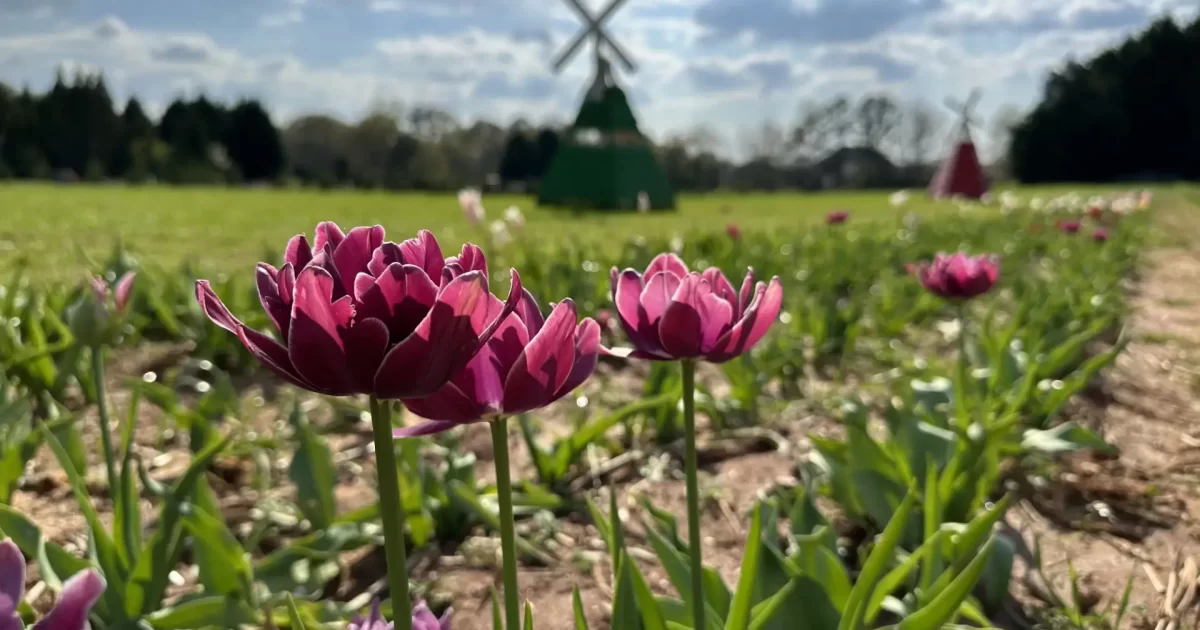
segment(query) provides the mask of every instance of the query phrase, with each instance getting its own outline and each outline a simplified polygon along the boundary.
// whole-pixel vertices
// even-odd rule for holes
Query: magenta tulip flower
[[[841,224],[846,222],[849,215],[848,211],[842,210],[834,210],[826,214],[826,224]]]
[[[235,319],[204,279],[196,283],[196,299],[211,321],[234,334],[257,359],[282,378],[303,389],[329,395],[371,394],[379,398],[391,399],[432,394],[467,364],[515,307],[522,291],[518,275],[512,271],[512,288],[506,304],[493,308],[484,253],[474,245],[464,245],[460,256],[444,259],[434,235],[426,230],[400,244],[384,240],[384,227],[356,227],[345,233],[333,222],[319,223],[312,248],[303,234],[289,240],[281,269],[260,262],[256,274],[260,301],[276,328],[279,342]]]
[[[675,254],[659,254],[641,275],[634,268],[618,272],[615,266],[610,273],[612,296],[618,317],[634,349],[608,350],[613,355],[664,361],[701,358],[719,364],[748,351],[762,338],[779,314],[782,303],[782,286],[777,276],[768,283],[755,283],[753,269],[748,271],[740,291],[736,291],[721,271],[714,267],[701,273],[689,271],[685,263]]]
[[[1108,229],[1101,227],[1095,229],[1092,235],[1092,239],[1097,242],[1104,242],[1108,240],[1109,236]]]
[[[599,353],[600,327],[594,320],[588,317],[577,323],[576,307],[570,298],[558,303],[544,320],[536,301],[527,290],[522,290],[522,297],[513,315],[507,318],[483,348],[466,367],[437,392],[428,397],[403,400],[406,407],[415,414],[431,421],[418,425],[397,429],[393,435],[401,438],[434,434],[468,423],[493,420],[542,408],[563,397],[584,382],[595,370]],[[498,312],[503,308],[497,298],[492,297],[491,310]]]
[[[453,610],[449,608],[440,619],[435,617],[424,602],[419,602],[413,609],[411,618],[413,630],[450,630],[450,622]],[[353,620],[347,625],[346,630],[391,630],[395,625],[388,622],[382,616],[378,601],[373,605],[371,614],[367,617],[359,617]]]
[[[727,236],[731,239],[736,241],[741,240],[742,236],[742,232],[738,225],[734,223],[728,223],[726,226],[726,230]]]
[[[936,255],[932,263],[924,263],[909,266],[910,273],[917,277],[924,288],[946,299],[959,300],[972,298],[989,291],[998,279],[999,269],[997,261],[992,256],[968,256],[960,251],[950,256],[940,253]]]
[[[1080,230],[1081,226],[1080,221],[1071,220],[1066,221],[1060,221],[1058,224],[1059,229],[1063,232],[1069,234],[1075,234]]]
[[[74,575],[64,583],[57,602],[44,618],[33,625],[31,630],[84,630],[88,627],[88,614],[105,590],[106,586],[104,579],[94,569],[87,569]],[[26,572],[25,560],[19,548],[8,538],[0,543],[0,630],[19,630],[23,626],[16,608],[23,598]]]

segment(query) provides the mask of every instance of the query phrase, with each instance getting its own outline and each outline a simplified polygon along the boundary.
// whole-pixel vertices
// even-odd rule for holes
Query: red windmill
[[[978,200],[987,190],[987,183],[974,145],[970,136],[970,126],[976,123],[970,114],[980,96],[979,89],[974,89],[970,94],[966,102],[962,103],[950,98],[946,99],[946,106],[957,113],[960,119],[960,125],[952,151],[939,168],[928,187],[928,195],[933,198],[944,198],[957,195]]]

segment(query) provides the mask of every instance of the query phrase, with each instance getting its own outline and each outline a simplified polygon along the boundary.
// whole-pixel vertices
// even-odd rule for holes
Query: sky
[[[564,122],[573,118],[593,70],[590,50],[582,50],[558,75],[550,62],[583,25],[565,0],[0,0],[0,82],[44,91],[58,67],[102,70],[116,99],[137,96],[149,110],[158,114],[174,97],[204,94],[226,100],[262,98],[279,124],[308,113],[325,113],[350,121],[382,103],[435,104],[466,121],[481,118],[497,121]],[[1197,0],[626,0],[604,26],[636,63],[635,72],[616,71],[645,132],[658,140],[701,124],[717,131],[725,154],[736,156],[745,130],[768,120],[790,127],[802,103],[827,99],[839,93],[885,92],[902,101],[922,101],[938,109],[946,96],[962,98],[975,86],[983,90],[977,114],[986,124],[1004,105],[1027,108],[1037,101],[1045,75],[1070,57],[1084,58],[1145,27],[1155,17],[1168,13],[1187,20],[1196,13]],[[610,0],[580,0],[591,13],[598,13]],[[987,145],[986,127],[976,140]]]

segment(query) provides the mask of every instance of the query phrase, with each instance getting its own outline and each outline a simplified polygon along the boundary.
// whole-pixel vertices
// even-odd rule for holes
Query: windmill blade
[[[565,0],[570,7],[574,9],[577,14],[581,17],[586,24],[593,24],[594,20],[587,8],[581,4],[580,0]]]
[[[561,71],[562,67],[566,65],[586,40],[591,33],[590,29],[583,28],[565,49],[556,58],[553,64],[553,70],[557,72]]]
[[[600,37],[616,56],[623,66],[630,72],[636,71],[636,66],[617,43],[610,38],[604,31],[600,31]]]
[[[973,88],[968,97],[967,102],[965,106],[968,109],[973,109],[978,102],[982,95],[981,89],[977,88]]]
[[[947,97],[944,99],[944,103],[947,108],[957,113],[962,111],[961,103],[955,99],[951,97]]]

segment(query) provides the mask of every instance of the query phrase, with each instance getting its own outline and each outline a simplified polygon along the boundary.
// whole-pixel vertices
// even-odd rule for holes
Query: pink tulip
[[[849,215],[848,211],[842,210],[835,210],[829,212],[826,216],[826,224],[841,224],[846,222]]]
[[[87,569],[74,575],[64,583],[56,604],[43,618],[32,626],[31,630],[85,630],[88,626],[88,614],[106,589],[106,583],[99,573],[92,569]],[[0,543],[0,630],[17,629],[23,627],[16,606],[23,600],[26,569],[26,563],[21,551],[11,540],[6,539]]]
[[[1058,222],[1058,226],[1061,231],[1068,234],[1076,234],[1080,229],[1081,225],[1079,221],[1071,220],[1063,221]]]
[[[708,268],[703,274],[689,271],[685,263],[675,254],[661,254],[652,261],[643,275],[630,268],[620,272],[614,267],[610,273],[612,296],[618,317],[634,349],[610,349],[609,354],[657,360],[700,358],[717,363],[724,362],[749,350],[761,339],[778,316],[782,303],[782,286],[777,276],[768,284],[760,282],[755,285],[753,270],[749,270],[739,293],[718,268]]]
[[[393,435],[400,438],[433,434],[464,424],[523,413],[546,406],[568,394],[588,378],[595,369],[599,352],[600,325],[588,317],[578,323],[575,305],[570,299],[559,302],[544,321],[536,301],[528,291],[522,289],[522,297],[513,315],[507,318],[474,359],[448,383],[431,396],[404,400],[407,409],[431,422],[396,430]],[[491,312],[499,312],[503,307],[497,298],[491,297]]]
[[[1092,239],[1097,242],[1104,242],[1108,240],[1109,236],[1108,229],[1101,227],[1096,228],[1092,235]]]
[[[991,256],[968,256],[960,251],[950,256],[940,253],[936,255],[932,263],[923,263],[909,266],[909,270],[928,291],[947,299],[969,299],[988,292],[998,279],[999,269],[998,264]]]
[[[453,609],[448,609],[440,619],[435,617],[424,602],[420,602],[412,609],[412,630],[449,630]],[[367,617],[357,617],[346,626],[346,630],[390,630],[394,627],[393,623],[386,622],[381,613],[378,601],[373,605],[371,614]]]
[[[114,296],[114,305],[118,314],[123,314],[128,306],[136,278],[136,272],[130,271],[121,276],[116,285]],[[91,287],[99,304],[103,306],[107,306],[110,289],[107,282],[100,276],[92,276]]]
[[[726,232],[729,237],[733,240],[741,240],[742,234],[741,230],[736,224],[732,223],[728,223],[726,227]]]
[[[508,302],[493,309],[484,252],[472,244],[465,245],[459,256],[444,259],[435,237],[427,230],[400,244],[384,241],[383,226],[357,227],[344,234],[335,223],[318,223],[313,248],[303,234],[289,240],[281,269],[260,262],[256,273],[260,302],[277,329],[278,341],[244,325],[230,313],[205,280],[197,281],[196,298],[207,316],[217,325],[232,332],[258,360],[282,378],[304,389],[328,395],[370,394],[389,399],[428,395],[438,390],[485,345],[522,296],[520,280],[514,270]]]

